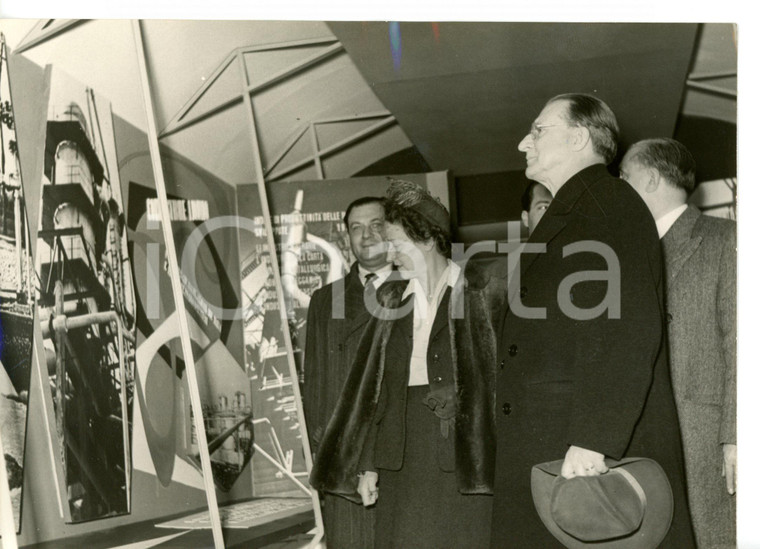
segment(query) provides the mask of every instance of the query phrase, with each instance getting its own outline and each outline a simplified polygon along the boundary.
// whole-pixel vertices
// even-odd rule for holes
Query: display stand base
[[[209,545],[211,541],[211,532],[207,529],[187,529],[175,537],[181,530],[157,527],[156,521],[144,521],[86,534],[53,540],[41,543],[23,546],[28,549],[81,549],[85,547],[89,549],[112,549],[124,546],[135,548],[139,547],[169,549],[195,549]],[[305,511],[297,513],[246,529],[236,528],[223,528],[224,542],[227,549],[259,548],[282,541],[298,534],[304,534],[315,528],[314,511],[310,508]],[[176,521],[188,516],[188,512],[163,518],[161,522],[169,520]],[[204,512],[203,508],[195,512]]]

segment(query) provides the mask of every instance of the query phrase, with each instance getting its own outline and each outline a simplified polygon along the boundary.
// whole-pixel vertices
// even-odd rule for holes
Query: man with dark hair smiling
[[[364,293],[372,285],[376,290],[391,273],[392,267],[385,252],[377,253],[376,247],[384,241],[384,199],[380,197],[363,197],[353,202],[347,207],[344,221],[348,234],[350,247],[356,260],[345,278],[321,288],[314,293],[309,306],[304,361],[304,410],[312,451],[316,453],[328,422],[339,399],[344,381],[354,360],[360,336],[370,316],[364,301]],[[374,509],[368,509],[338,496],[324,494],[323,514],[326,542],[330,548],[368,548],[374,546]]]
[[[593,96],[573,93],[556,96],[548,101],[517,148],[526,154],[526,177],[547,187],[554,199],[531,235],[510,280],[509,305],[504,311],[498,343],[496,384],[497,446],[491,545],[497,547],[543,549],[562,546],[545,527],[535,509],[531,492],[531,470],[534,465],[560,460],[562,478],[591,477],[607,473],[607,461],[631,457],[651,458],[659,464],[668,476],[674,500],[672,524],[661,546],[681,549],[695,546],[686,501],[679,426],[663,344],[663,305],[660,248],[655,225],[644,203],[631,187],[610,175],[605,167],[616,155],[618,127],[615,115],[605,103]]]

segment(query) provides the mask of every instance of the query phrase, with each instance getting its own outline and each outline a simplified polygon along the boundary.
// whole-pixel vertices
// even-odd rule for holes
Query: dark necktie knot
[[[376,273],[372,272],[365,275],[365,282],[364,286],[367,287],[376,279],[379,277]]]

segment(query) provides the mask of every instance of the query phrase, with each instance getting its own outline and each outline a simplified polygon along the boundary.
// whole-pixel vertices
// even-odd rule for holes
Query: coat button
[[[437,362],[438,360],[439,362],[439,356],[437,353],[433,355],[433,360]]]
[[[437,376],[432,380],[436,383],[440,383],[442,381],[442,377],[438,376]]]
[[[508,350],[508,354],[512,357],[514,357],[517,353],[518,349],[516,345],[514,344],[510,346]]]
[[[499,368],[503,370],[505,366],[505,360],[501,360],[499,364]]]
[[[520,289],[520,297],[523,298],[527,295],[528,291],[526,286],[522,286]]]
[[[512,410],[511,409],[511,404],[509,403],[504,403],[502,407],[503,414],[506,415],[510,415]]]

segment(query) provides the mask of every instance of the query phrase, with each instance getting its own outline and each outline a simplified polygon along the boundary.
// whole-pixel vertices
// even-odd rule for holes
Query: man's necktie
[[[374,280],[378,278],[378,275],[374,273],[370,273],[365,276],[364,295],[364,306],[369,310],[374,307],[370,304],[374,302],[376,290],[374,286]]]

